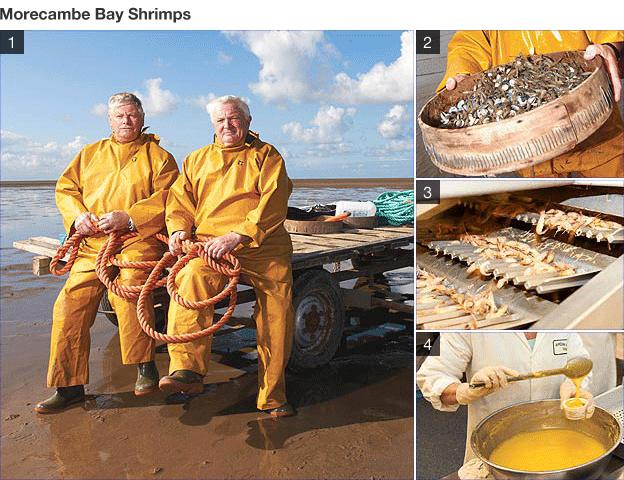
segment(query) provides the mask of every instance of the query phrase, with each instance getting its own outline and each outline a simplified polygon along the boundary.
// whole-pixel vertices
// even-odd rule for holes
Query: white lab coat
[[[617,383],[616,362],[616,334],[604,332],[577,332],[581,338],[584,346],[593,362],[593,366],[590,390],[595,396],[603,393],[616,387]]]
[[[563,367],[569,358],[580,356],[589,357],[578,334],[570,332],[544,333],[537,333],[535,348],[531,348],[523,332],[508,332],[498,333],[481,332],[477,333],[441,333],[440,356],[428,356],[417,373],[417,383],[425,398],[438,410],[452,412],[456,411],[461,405],[443,405],[440,399],[442,392],[452,383],[460,383],[465,371],[468,380],[479,370],[488,366],[504,366],[522,373]],[[555,376],[510,383],[507,387],[472,402],[468,407],[468,420],[465,462],[475,457],[470,447],[470,435],[481,420],[495,411],[514,404],[527,401],[559,398],[559,387],[566,377]],[[590,380],[586,379],[582,387],[588,389]]]

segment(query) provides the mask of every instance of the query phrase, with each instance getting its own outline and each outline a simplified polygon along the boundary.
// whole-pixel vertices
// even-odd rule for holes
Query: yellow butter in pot
[[[516,470],[539,472],[564,469],[574,467],[589,462],[603,455],[607,449],[603,444],[592,437],[576,431],[565,429],[548,429],[536,431],[519,433],[504,441],[492,451],[489,460],[500,466]]]

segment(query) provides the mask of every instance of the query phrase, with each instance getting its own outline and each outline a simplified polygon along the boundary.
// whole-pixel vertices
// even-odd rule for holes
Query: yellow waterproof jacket
[[[447,68],[443,79],[436,90],[441,91],[445,86],[447,79],[458,74],[473,74],[513,60],[517,55],[546,54],[561,51],[584,50],[591,44],[615,43],[624,41],[624,31],[507,31],[490,30],[486,31],[459,31],[455,33],[448,46]],[[567,172],[579,170],[586,170],[608,162],[622,155],[624,128],[617,106],[607,122],[592,136],[572,151],[548,162],[536,166],[536,170],[544,174]]]
[[[591,44],[615,43],[624,41],[624,31],[505,31],[490,30],[486,31],[460,31],[456,32],[448,45],[447,67],[445,75],[437,90],[442,90],[445,86],[447,79],[458,74],[472,74],[486,70],[494,66],[510,62],[518,55],[546,54],[560,51],[583,50]]]
[[[64,171],[56,184],[56,203],[61,214],[66,231],[73,233],[73,225],[77,216],[88,211],[98,216],[114,210],[123,210],[129,214],[136,226],[139,236],[129,240],[124,247],[122,256],[126,260],[137,260],[158,259],[163,249],[163,244],[154,238],[148,238],[164,229],[164,210],[168,190],[180,173],[173,156],[159,145],[160,138],[156,135],[143,133],[135,141],[123,144],[117,142],[111,137],[84,147]],[[80,252],[72,271],[88,271],[94,269],[96,255],[107,236],[86,238],[80,248]]]
[[[284,228],[283,223],[286,217],[289,197],[292,190],[292,184],[287,174],[284,160],[274,146],[260,140],[257,134],[249,132],[243,143],[227,148],[217,141],[191,153],[184,161],[181,175],[169,191],[166,212],[166,222],[169,233],[182,230],[190,234],[194,225],[197,235],[218,236],[234,232],[251,238],[243,246],[251,249],[262,249],[264,255],[280,255],[292,252],[290,237]]]

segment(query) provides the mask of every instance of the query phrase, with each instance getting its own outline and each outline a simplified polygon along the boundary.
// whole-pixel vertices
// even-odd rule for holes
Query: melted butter
[[[579,398],[580,394],[581,385],[586,376],[582,376],[584,377],[574,378],[571,379],[573,383],[574,383],[576,388],[575,395],[576,398]]]
[[[575,408],[582,407],[586,404],[579,398],[571,398],[566,401],[564,404],[570,408]]]
[[[501,466],[517,470],[536,472],[565,469],[586,463],[599,457],[606,452],[606,448],[600,442],[585,434],[576,431],[564,429],[550,429],[530,432],[524,432],[507,439],[495,448],[490,456],[490,461]]]

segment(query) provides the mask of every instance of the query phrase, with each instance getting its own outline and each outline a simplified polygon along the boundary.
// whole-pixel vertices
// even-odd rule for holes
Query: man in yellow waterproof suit
[[[573,174],[586,177],[624,177],[624,126],[617,105],[620,100],[622,88],[618,62],[620,61],[624,45],[624,31],[457,31],[449,43],[446,74],[436,91],[446,88],[452,91],[466,75],[476,73],[511,61],[518,55],[546,54],[560,51],[585,50],[585,59],[589,60],[600,55],[604,61],[614,89],[614,98],[616,105],[610,117],[601,128],[571,151],[545,162],[519,170],[519,174],[526,177],[565,177]]]
[[[170,251],[176,255],[181,252],[181,242],[189,238],[194,226],[197,236],[211,236],[206,248],[208,255],[217,259],[232,251],[241,263],[241,277],[254,288],[256,295],[255,315],[258,358],[258,383],[257,408],[277,417],[295,415],[295,410],[287,403],[285,387],[285,369],[292,348],[294,316],[291,299],[292,295],[291,240],[283,225],[292,184],[287,175],[284,160],[273,146],[260,140],[259,136],[249,130],[251,119],[248,106],[239,97],[225,96],[213,100],[208,106],[216,135],[213,143],[191,153],[184,161],[182,173],[169,192],[166,211],[166,222],[170,237]],[[159,385],[161,390],[168,392],[200,393],[203,389],[203,378],[207,372],[211,348],[211,337],[204,337],[193,342],[169,345],[170,362],[169,375],[162,378]],[[200,258],[191,260],[176,278],[180,294],[188,300],[195,301],[215,296],[226,284],[224,276],[213,271]],[[189,310],[171,301],[168,319],[168,334],[196,333],[212,324],[215,309]]]
[[[84,386],[89,379],[90,328],[94,322],[100,300],[106,289],[94,272],[97,253],[106,240],[106,234],[116,231],[120,232],[135,231],[139,234],[127,241],[117,258],[132,261],[159,260],[164,250],[162,243],[152,236],[164,229],[164,211],[168,190],[178,176],[178,168],[173,156],[159,145],[159,139],[156,135],[143,133],[144,114],[140,100],[134,94],[120,93],[109,97],[108,115],[112,136],[87,146],[74,158],[58,180],[56,187],[56,201],[66,229],[71,235],[76,231],[88,237],[81,244],[78,256],[54,305],[49,366],[47,380],[48,387],[57,387],[56,394],[34,407],[38,413],[55,413],[84,400]],[[154,341],[142,331],[136,316],[136,301],[125,300],[109,292],[109,300],[117,315],[123,364],[138,364],[138,376],[134,391],[136,395],[145,395],[157,390],[159,375],[154,362]],[[120,285],[137,285],[145,282],[148,272],[128,268],[119,270]]]

